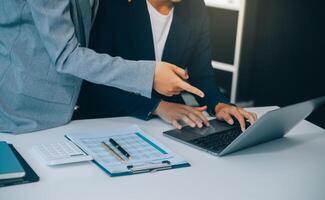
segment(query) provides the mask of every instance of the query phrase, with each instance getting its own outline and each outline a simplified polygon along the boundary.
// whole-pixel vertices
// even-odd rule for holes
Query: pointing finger
[[[205,95],[202,91],[195,87],[189,84],[184,81],[181,80],[180,84],[179,82],[179,87],[186,91],[201,97],[202,99]]]

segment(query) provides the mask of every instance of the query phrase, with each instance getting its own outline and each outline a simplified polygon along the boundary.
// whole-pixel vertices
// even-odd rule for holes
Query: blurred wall
[[[247,0],[247,9],[244,35],[243,52],[241,58],[241,64],[239,82],[239,89],[237,99],[240,101],[254,100],[256,106],[275,105],[283,106],[318,96],[325,95],[325,26],[325,18],[321,1],[314,1],[302,0],[298,1],[286,0]],[[214,32],[219,29],[227,30],[229,20],[231,21],[232,17],[222,19],[209,10],[211,24],[213,48],[219,50],[214,50],[214,54],[221,50]],[[319,125],[325,127],[325,107],[308,118]],[[216,71],[217,77],[221,85],[225,85],[229,84],[229,75]],[[231,56],[232,51],[225,49],[229,56]],[[232,36],[226,34],[226,38]],[[227,55],[221,55],[227,59]]]

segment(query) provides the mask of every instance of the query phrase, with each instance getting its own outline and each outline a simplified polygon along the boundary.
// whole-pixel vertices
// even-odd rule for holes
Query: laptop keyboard
[[[192,140],[189,142],[197,146],[210,151],[213,152],[218,153],[222,151],[225,148],[235,139],[243,132],[239,129],[241,128],[232,128],[234,129],[227,130],[225,131],[212,134]]]

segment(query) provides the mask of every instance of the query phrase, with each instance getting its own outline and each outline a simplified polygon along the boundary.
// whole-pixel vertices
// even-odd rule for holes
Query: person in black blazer
[[[244,130],[246,118],[253,124],[256,119],[256,114],[248,112],[243,109],[230,104],[218,89],[211,63],[211,52],[207,12],[203,0],[188,0],[184,1],[176,0],[135,0],[106,0],[100,2],[99,10],[92,31],[90,43],[90,47],[99,52],[121,57],[132,60],[151,60],[156,58],[150,14],[148,8],[148,3],[162,14],[167,14],[173,10],[173,16],[168,35],[163,51],[161,60],[187,69],[189,76],[188,81],[194,86],[201,89],[205,94],[205,98],[195,97],[201,107],[193,107],[185,105],[181,95],[170,97],[165,97],[156,93],[151,100],[137,94],[123,91],[115,88],[84,82],[79,99],[79,109],[75,115],[74,119],[132,116],[142,119],[147,120],[156,115],[168,122],[173,124],[176,128],[181,128],[180,121],[197,128],[208,124],[207,118],[201,113],[206,110],[211,114],[215,114],[219,120],[224,120],[230,124],[234,123],[233,116],[237,119]]]

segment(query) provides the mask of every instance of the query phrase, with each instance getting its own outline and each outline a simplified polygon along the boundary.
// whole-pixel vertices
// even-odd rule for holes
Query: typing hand
[[[249,112],[243,109],[244,108],[237,107],[230,105],[222,103],[220,103],[215,107],[215,111],[217,119],[226,121],[228,124],[232,125],[235,123],[233,118],[234,116],[239,123],[242,131],[243,131],[246,129],[245,125],[245,121],[248,120],[249,120],[250,124],[251,124],[255,123],[257,119],[257,115],[254,113]]]
[[[207,106],[199,107],[193,107],[181,104],[174,103],[163,101],[162,100],[153,114],[158,116],[164,120],[165,121],[172,124],[175,128],[179,129],[183,128],[182,127],[179,122],[181,121],[194,128],[195,127],[199,127],[199,128],[203,127],[203,125],[209,126],[209,124],[208,120],[203,114],[203,113],[207,108]]]
[[[168,63],[162,62],[157,62],[157,64],[155,70],[154,85],[154,89],[159,93],[166,96],[171,96],[180,94],[182,91],[186,91],[194,94],[201,97],[204,97],[204,93],[200,90],[197,88],[192,86],[183,80],[187,80],[189,77],[186,71],[174,65]]]

